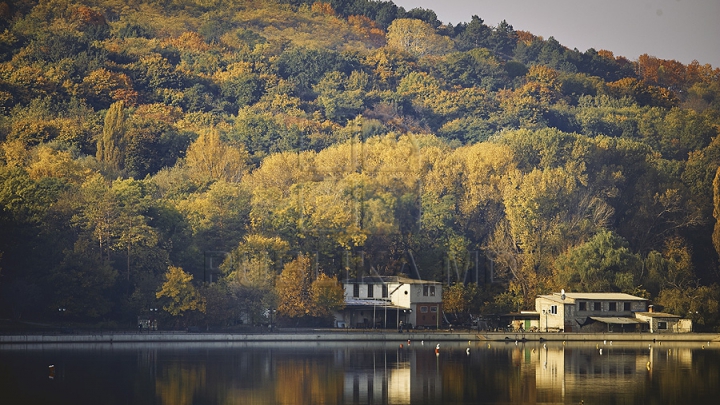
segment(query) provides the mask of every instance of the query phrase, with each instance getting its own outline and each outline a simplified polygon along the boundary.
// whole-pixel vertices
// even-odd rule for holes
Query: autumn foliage
[[[535,295],[563,289],[621,291],[642,295],[683,315],[692,312],[707,331],[720,324],[713,302],[720,292],[717,172],[720,162],[720,68],[645,55],[633,61],[607,50],[572,50],[557,41],[514,29],[508,20],[490,27],[477,15],[458,25],[441,24],[433,10],[408,10],[386,1],[243,1],[237,2],[159,1],[55,0],[0,3],[0,318],[49,319],[59,305],[68,305],[76,322],[111,321],[126,327],[156,304],[171,325],[173,318],[217,328],[268,325],[272,313],[289,325],[328,325],[344,301],[340,280],[372,274],[403,275],[458,284],[447,292],[444,307],[460,313],[496,313],[533,308]]]

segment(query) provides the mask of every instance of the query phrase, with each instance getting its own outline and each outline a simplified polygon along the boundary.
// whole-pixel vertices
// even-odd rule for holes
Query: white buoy
[[[603,353],[603,349],[599,349],[599,354],[602,355]]]
[[[466,355],[470,355],[470,348],[467,348],[466,351]]]

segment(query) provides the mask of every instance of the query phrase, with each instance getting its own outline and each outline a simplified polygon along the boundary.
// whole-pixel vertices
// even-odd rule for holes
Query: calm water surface
[[[389,343],[205,343],[0,345],[0,405],[47,404],[147,404],[170,405],[205,404],[508,404],[641,404],[720,404],[720,343],[703,348],[701,343],[670,344],[602,343],[527,343],[503,342],[441,343],[439,354],[434,353],[436,342],[399,342]]]

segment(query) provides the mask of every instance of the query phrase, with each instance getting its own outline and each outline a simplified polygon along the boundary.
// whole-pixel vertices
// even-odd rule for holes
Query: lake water
[[[0,345],[0,405],[44,404],[49,405],[79,404],[132,405],[247,404],[541,404],[720,404],[720,343],[704,343],[645,344],[621,342],[559,343],[471,342],[441,342],[438,355],[434,350],[437,342],[397,342],[388,343],[181,343]]]

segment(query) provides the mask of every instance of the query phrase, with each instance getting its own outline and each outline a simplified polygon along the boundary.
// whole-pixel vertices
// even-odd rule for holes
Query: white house
[[[349,327],[372,328],[398,328],[401,322],[405,327],[424,328],[438,328],[441,322],[442,306],[442,284],[438,282],[411,279],[397,276],[385,276],[381,277],[365,277],[361,279],[348,280],[344,282],[345,298],[345,309],[339,314],[338,325]]]

